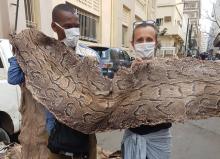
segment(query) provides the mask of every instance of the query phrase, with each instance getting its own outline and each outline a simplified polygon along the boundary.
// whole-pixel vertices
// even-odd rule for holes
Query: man
[[[123,138],[122,145],[123,158],[126,159],[170,159],[170,151],[171,137],[169,129],[171,127],[171,123],[163,123],[158,125],[153,126],[147,125],[142,125],[139,127],[126,130]],[[152,59],[154,56],[157,44],[157,36],[158,32],[154,21],[145,21],[141,22],[135,22],[134,27],[132,39],[132,45],[135,51],[137,59],[132,65],[134,68],[137,63],[141,64],[143,61],[143,59]]]
[[[29,90],[25,86],[25,81],[24,74],[16,61],[16,57],[9,58],[10,66],[8,73],[8,82],[13,85],[20,84],[22,92],[22,102],[20,110],[22,117],[22,121],[21,132],[19,138],[19,140],[22,146],[22,159],[51,159],[72,158],[64,155],[51,153],[47,147],[48,139],[48,135],[46,131],[46,126],[49,134],[53,128],[55,123],[55,119],[52,114],[45,109],[44,106],[37,102],[32,96]],[[80,32],[79,29],[79,19],[77,14],[75,10],[70,6],[66,4],[59,4],[53,9],[52,16],[52,21],[51,26],[54,32],[56,32],[59,40],[63,42],[66,45],[74,49],[75,50],[76,45],[78,41]],[[94,134],[89,136],[89,154],[88,158],[92,159],[96,159],[96,138]],[[73,159],[82,159],[86,156],[79,154],[75,155]]]

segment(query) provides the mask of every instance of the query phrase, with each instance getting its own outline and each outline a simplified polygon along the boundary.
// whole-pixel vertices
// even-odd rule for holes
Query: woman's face
[[[157,41],[156,36],[156,32],[154,28],[150,26],[146,26],[148,27],[141,27],[136,29],[134,33],[134,38],[132,44],[133,46],[138,43],[154,42],[156,43]]]

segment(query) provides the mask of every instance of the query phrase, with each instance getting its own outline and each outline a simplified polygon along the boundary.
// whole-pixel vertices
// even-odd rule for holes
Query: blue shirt
[[[23,83],[25,81],[25,77],[23,72],[21,68],[20,67],[17,62],[16,57],[12,57],[8,59],[8,60],[10,64],[10,66],[8,70],[8,83],[13,85],[17,85]],[[55,124],[55,118],[52,113],[51,113],[46,109],[45,108],[46,118],[46,128],[49,134],[50,134],[50,133],[53,128]]]
[[[10,66],[8,70],[8,83],[14,85],[20,84],[23,83],[25,78],[24,79],[24,74],[17,62],[16,57],[12,57],[8,59],[8,61],[10,64]]]

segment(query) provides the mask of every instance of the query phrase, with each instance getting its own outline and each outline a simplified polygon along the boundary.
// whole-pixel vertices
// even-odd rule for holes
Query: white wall
[[[6,0],[0,0],[0,38],[7,38],[9,33],[10,33],[10,27],[9,29],[10,24],[9,21],[8,6],[8,1]]]
[[[52,10],[55,5],[56,4],[53,4],[52,0],[40,0],[40,18],[41,16],[40,23],[40,30],[44,33],[49,36],[54,36],[53,30],[51,29],[52,15]],[[62,3],[61,1],[60,3]]]
[[[106,4],[101,6],[103,7],[102,8],[100,20],[101,28],[100,26],[101,35],[105,35],[103,36],[101,36],[101,42],[99,42],[103,45],[101,46],[107,46],[105,47],[111,46],[111,36],[112,32],[111,27],[113,25],[112,18],[113,11],[112,8],[112,1],[110,0],[102,0],[102,4]]]
[[[17,3],[17,0],[0,0],[0,38],[8,38],[9,36],[9,34],[13,33],[15,28],[15,24],[16,10],[16,6],[12,5]],[[22,0],[20,0],[19,8],[18,13],[17,29],[17,33],[21,32],[22,30],[26,28],[25,16],[24,1]]]

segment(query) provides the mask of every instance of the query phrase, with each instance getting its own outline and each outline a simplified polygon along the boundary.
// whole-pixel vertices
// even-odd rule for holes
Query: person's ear
[[[54,32],[57,32],[57,26],[53,21],[51,24],[51,28],[52,28]]]

